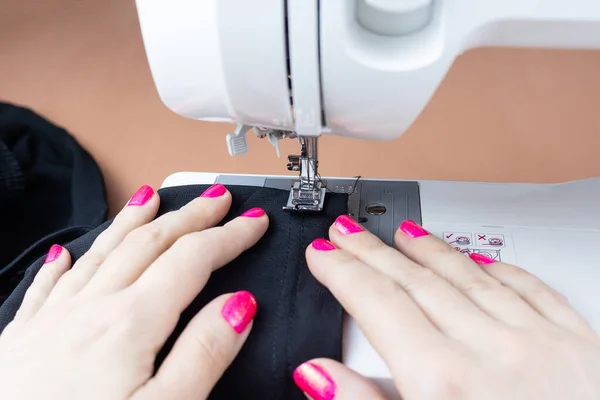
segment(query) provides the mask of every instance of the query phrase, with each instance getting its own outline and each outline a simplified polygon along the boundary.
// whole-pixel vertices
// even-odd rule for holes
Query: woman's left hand
[[[177,324],[180,314],[204,287],[212,271],[228,263],[257,242],[268,228],[268,218],[261,209],[255,209],[221,227],[214,227],[226,216],[231,204],[231,195],[222,185],[216,185],[181,209],[154,219],[159,206],[159,197],[149,186],[142,187],[95,242],[88,252],[72,266],[68,250],[59,246],[53,248],[30,288],[15,319],[0,336],[0,386],[3,400],[18,399],[172,399],[205,398],[237,354],[248,336],[257,304],[251,294],[244,292],[222,295],[211,302],[190,322],[155,375],[154,365],[157,354]]]

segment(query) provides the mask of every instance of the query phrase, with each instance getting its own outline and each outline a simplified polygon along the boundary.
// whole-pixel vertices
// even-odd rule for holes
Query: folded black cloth
[[[323,212],[318,214],[299,214],[282,212],[282,208],[286,203],[290,192],[274,189],[238,186],[229,186],[234,202],[223,224],[251,208],[258,207],[265,209],[270,219],[269,229],[259,243],[226,266],[213,273],[206,287],[181,316],[179,324],[157,357],[156,363],[158,367],[185,326],[198,311],[212,299],[224,293],[247,290],[254,294],[258,303],[258,310],[249,339],[238,356],[214,389],[210,399],[299,399],[306,399],[292,381],[293,370],[303,362],[316,357],[326,357],[341,361],[342,308],[329,291],[312,276],[306,264],[305,249],[314,239],[325,236],[336,217],[347,212],[347,195],[329,193]],[[0,309],[0,331],[11,321],[35,275],[44,262],[42,257],[28,269],[22,282]],[[202,193],[207,186],[186,186],[159,190],[161,205],[158,215],[178,209]],[[66,245],[74,261],[87,251],[95,239],[111,222],[107,223]]]
[[[49,249],[53,243],[64,244],[88,232],[106,220],[108,209],[102,175],[94,159],[64,130],[28,109],[5,103],[0,103],[0,305],[20,281],[26,268]]]

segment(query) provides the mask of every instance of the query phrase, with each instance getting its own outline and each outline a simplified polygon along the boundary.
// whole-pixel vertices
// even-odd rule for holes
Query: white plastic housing
[[[165,105],[178,114],[195,119],[240,122],[249,125],[270,127],[289,130],[293,129],[288,79],[284,1],[278,0],[256,0],[250,1],[224,0],[137,0],[137,8],[144,42],[150,68],[159,94]]]
[[[432,18],[425,28],[413,34],[392,36],[373,33],[359,23],[357,1],[343,0],[321,1],[321,67],[323,102],[327,125],[333,134],[363,138],[387,140],[400,136],[416,119],[429,101],[450,68],[455,58],[467,49],[483,45],[571,48],[600,48],[600,0],[434,0]],[[418,4],[423,1],[409,0]]]
[[[600,0],[287,0],[287,10],[283,0],[138,0],[137,4],[148,58],[159,94],[167,106],[179,114],[196,119],[213,119],[296,130],[303,135],[315,136],[324,133],[387,141],[400,136],[422,112],[458,55],[470,48],[483,45],[570,48],[600,48]],[[288,86],[288,72],[292,79],[293,111]],[[286,14],[290,28],[286,33]]]

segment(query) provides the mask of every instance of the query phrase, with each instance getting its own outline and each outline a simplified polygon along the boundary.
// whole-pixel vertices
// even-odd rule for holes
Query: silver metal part
[[[265,127],[254,127],[254,132],[258,138],[262,139],[266,137],[271,144],[275,147],[278,159],[280,156],[279,141],[283,139],[297,138],[297,134],[294,132],[267,128]]]
[[[319,212],[323,210],[326,193],[326,189],[320,179],[318,173],[318,138],[314,137],[300,137],[299,140],[301,147],[301,155],[297,156],[293,155],[288,157],[288,170],[299,170],[300,174],[300,180],[293,182],[288,202],[283,210],[306,212]]]
[[[318,137],[299,137],[295,132],[259,127],[252,127],[239,124],[235,132],[227,136],[227,142],[229,151],[232,156],[245,154],[248,150],[247,142],[245,136],[251,128],[259,138],[267,137],[270,143],[276,148],[277,156],[280,157],[279,141],[288,138],[298,138],[301,148],[301,154],[288,156],[287,170],[299,172],[299,180],[293,181],[288,202],[283,210],[306,212],[319,212],[323,210],[326,193],[326,187],[320,179],[318,173]]]
[[[333,196],[333,193],[343,193],[348,194],[348,214],[368,230],[379,237],[386,244],[394,247],[394,233],[403,221],[409,219],[421,224],[422,222],[420,202],[419,185],[415,182],[386,180],[374,180],[349,178],[347,179],[326,179],[329,196]],[[288,191],[295,178],[291,177],[245,176],[235,175],[220,175],[215,182],[227,185],[239,185],[274,188]],[[374,206],[380,209],[385,206],[385,212],[380,215],[373,213]]]

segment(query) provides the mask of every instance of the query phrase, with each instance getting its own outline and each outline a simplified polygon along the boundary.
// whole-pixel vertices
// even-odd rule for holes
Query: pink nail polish
[[[211,198],[216,198],[221,196],[225,194],[227,190],[223,185],[219,184],[215,184],[210,187],[203,193],[202,193],[200,197]]]
[[[405,220],[400,226],[400,230],[406,235],[412,238],[417,238],[429,235],[429,233],[419,225],[413,221],[409,220]]]
[[[56,245],[52,245],[46,256],[44,263],[49,263],[54,261],[58,259],[63,249],[64,248],[59,245],[54,244]]]
[[[326,372],[320,366],[310,362],[308,362],[301,365],[294,371],[293,378],[296,384],[300,389],[314,400],[334,400],[336,389],[336,384]]]
[[[154,194],[154,190],[149,185],[144,185],[136,191],[136,192],[131,198],[127,205],[130,206],[143,206],[152,198]]]
[[[257,218],[261,217],[265,215],[265,211],[261,208],[253,208],[245,212],[241,215],[242,217]]]
[[[343,235],[348,235],[362,232],[365,230],[349,216],[343,215],[338,217],[334,223],[334,227]]]
[[[240,335],[246,328],[255,316],[257,309],[257,303],[253,295],[246,291],[240,291],[233,294],[225,303],[222,309],[221,313],[223,317],[232,327]]]
[[[482,254],[476,253],[473,253],[469,254],[469,257],[478,264],[483,265],[489,265],[495,263],[495,262],[496,261],[489,257]]]
[[[314,240],[311,245],[315,250],[322,251],[331,251],[336,249],[336,247],[329,241],[325,239],[320,238],[315,240]]]

